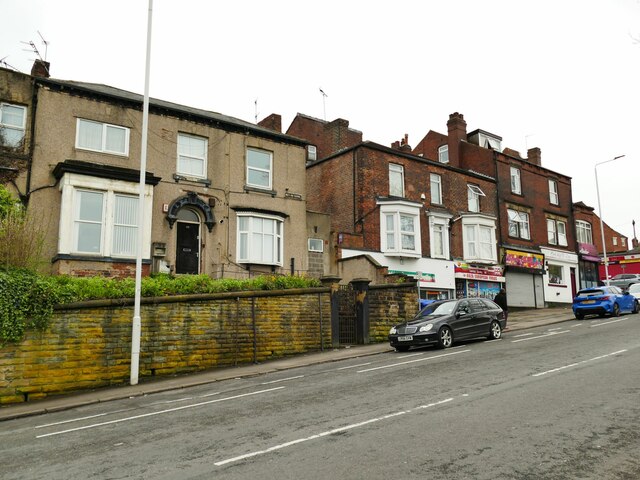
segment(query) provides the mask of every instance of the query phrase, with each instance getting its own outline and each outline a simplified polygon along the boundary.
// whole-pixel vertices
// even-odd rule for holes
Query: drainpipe
[[[24,195],[20,195],[22,204],[26,207],[28,206],[29,199],[31,192],[31,186],[33,158],[35,148],[36,126],[36,115],[38,99],[38,94],[39,86],[35,78],[32,80],[33,84],[33,88],[31,106],[30,132],[31,136],[30,138],[27,165],[27,175]]]

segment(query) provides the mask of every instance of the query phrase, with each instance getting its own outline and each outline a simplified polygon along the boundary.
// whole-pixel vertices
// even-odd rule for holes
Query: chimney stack
[[[527,159],[529,163],[539,166],[541,166],[541,152],[540,148],[536,147],[528,149],[527,153],[528,157]]]
[[[409,152],[413,151],[408,143],[408,134],[405,134],[403,138],[399,141],[395,141],[391,144],[391,148],[398,150]]]
[[[325,124],[324,128],[329,140],[330,152],[332,154],[350,146],[349,143],[349,137],[348,133],[349,127],[349,121],[344,119],[339,118]]]
[[[460,141],[467,141],[467,132],[466,130],[467,124],[462,114],[456,112],[449,115],[449,119],[447,123],[448,131],[448,150],[449,164],[455,167],[460,167]]]
[[[256,124],[261,127],[281,133],[282,131],[282,124],[281,115],[273,113]]]
[[[49,68],[51,63],[38,59],[36,59],[32,67],[31,72],[31,76],[49,78],[50,76]]]

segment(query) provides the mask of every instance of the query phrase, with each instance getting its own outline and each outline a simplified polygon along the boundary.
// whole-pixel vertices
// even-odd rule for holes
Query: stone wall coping
[[[327,287],[315,287],[313,288],[303,288],[280,290],[238,291],[232,292],[223,292],[204,294],[170,295],[159,297],[142,297],[140,301],[141,305],[150,305],[168,303],[193,302],[201,302],[213,300],[225,300],[239,298],[286,296],[310,294],[317,294],[330,293],[331,289]],[[135,302],[135,298],[122,298],[116,299],[91,300],[66,304],[58,305],[53,308],[57,311],[64,310],[72,310],[88,308],[115,307],[124,307],[133,306]]]

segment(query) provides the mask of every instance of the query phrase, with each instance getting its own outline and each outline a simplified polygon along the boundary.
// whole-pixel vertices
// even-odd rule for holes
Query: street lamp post
[[[601,236],[603,251],[603,255],[605,271],[605,283],[608,287],[609,283],[608,264],[608,260],[605,241],[604,228],[599,190],[598,179],[597,166],[614,161],[619,159],[625,157],[625,155],[620,155],[609,160],[602,162],[596,163],[594,169],[595,175],[597,196],[601,231]]]

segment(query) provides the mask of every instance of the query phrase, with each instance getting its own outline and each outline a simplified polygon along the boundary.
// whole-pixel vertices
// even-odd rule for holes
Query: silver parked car
[[[631,285],[635,283],[640,283],[640,274],[618,274],[608,281],[610,286],[616,286],[624,290],[626,290]]]

